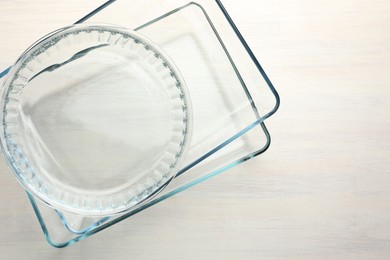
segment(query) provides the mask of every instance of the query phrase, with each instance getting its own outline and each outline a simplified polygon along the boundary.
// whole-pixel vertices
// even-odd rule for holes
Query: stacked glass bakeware
[[[277,111],[280,102],[278,94],[220,0],[200,0],[195,2],[155,0],[118,0],[107,2],[75,23],[44,36],[25,51],[13,66],[0,73],[2,89],[2,150],[11,170],[25,189],[47,240],[53,247],[66,247],[105,229],[166,199],[250,159],[266,151],[270,144],[270,136],[263,122]]]

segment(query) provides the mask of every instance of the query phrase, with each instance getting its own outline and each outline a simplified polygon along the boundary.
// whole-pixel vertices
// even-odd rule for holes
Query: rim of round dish
[[[100,216],[113,215],[128,211],[130,209],[138,206],[156,195],[165,188],[177,173],[187,153],[192,133],[192,108],[189,93],[184,80],[176,65],[160,47],[144,36],[130,29],[118,26],[98,24],[88,24],[86,25],[74,25],[62,28],[50,33],[39,40],[26,50],[20,57],[10,71],[3,85],[1,100],[0,104],[2,108],[2,129],[1,148],[8,164],[12,170],[17,179],[27,191],[46,204],[61,211],[82,215],[95,216]],[[14,88],[13,84],[20,74],[32,60],[49,49],[68,36],[92,32],[105,33],[107,32],[111,35],[118,35],[126,40],[132,41],[136,44],[142,44],[144,49],[154,55],[156,59],[160,60],[164,68],[168,70],[170,75],[175,82],[176,87],[180,94],[180,98],[183,103],[182,109],[184,114],[183,123],[182,139],[180,142],[180,149],[175,155],[175,161],[169,165],[167,171],[160,176],[162,178],[156,180],[149,176],[144,176],[138,184],[142,184],[143,188],[136,191],[132,190],[132,198],[125,203],[120,201],[114,206],[102,208],[102,206],[92,209],[87,207],[81,207],[73,202],[73,204],[65,204],[63,198],[58,200],[50,198],[49,194],[41,189],[47,184],[43,183],[39,183],[39,174],[29,169],[28,158],[12,138],[12,134],[7,129],[7,105],[12,102],[11,93]],[[20,88],[20,92],[28,83],[28,78]],[[84,199],[83,204],[88,204],[88,195]],[[33,176],[26,177],[27,172]],[[60,196],[68,196],[69,194],[60,194]],[[22,169],[20,165],[20,161],[23,161]],[[67,198],[69,201],[73,198]],[[30,181],[34,178],[34,182]]]

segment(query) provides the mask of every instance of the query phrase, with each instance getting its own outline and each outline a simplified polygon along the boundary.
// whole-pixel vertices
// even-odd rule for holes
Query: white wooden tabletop
[[[280,0],[270,1],[248,0],[224,0],[226,6],[281,95],[282,105],[277,114],[267,121],[273,140],[271,148],[263,155],[141,213],[113,227],[68,248],[55,250],[46,243],[31,207],[22,189],[8,169],[3,159],[0,159],[0,259],[266,259],[390,259],[390,17],[390,0]],[[4,67],[34,40],[32,32],[44,34],[77,18],[103,1],[2,0],[0,4],[0,67]],[[53,13],[53,9],[59,9],[62,13]]]

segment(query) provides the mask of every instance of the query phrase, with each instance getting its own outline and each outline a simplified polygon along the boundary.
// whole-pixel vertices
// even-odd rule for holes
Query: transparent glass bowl
[[[189,93],[180,72],[167,55],[155,44],[138,33],[128,29],[114,26],[92,24],[71,26],[53,32],[36,43],[25,52],[11,69],[2,89],[2,149],[11,168],[26,190],[42,201],[59,210],[82,215],[99,216],[111,215],[123,212],[146,200],[166,186],[178,171],[188,149],[192,130],[192,113]]]

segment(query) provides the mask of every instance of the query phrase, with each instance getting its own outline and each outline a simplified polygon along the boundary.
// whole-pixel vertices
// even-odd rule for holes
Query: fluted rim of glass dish
[[[71,214],[93,217],[111,216],[121,214],[140,206],[154,197],[167,187],[179,171],[189,149],[192,135],[193,115],[191,100],[187,86],[183,77],[176,65],[166,52],[151,40],[139,33],[135,31],[125,27],[110,24],[92,23],[86,24],[77,24],[64,27],[56,30],[44,36],[25,50],[10,69],[3,84],[1,91],[1,95],[0,106],[2,107],[1,114],[2,123],[0,125],[2,131],[0,146],[9,167],[12,171],[18,181],[27,192],[43,203],[54,209]],[[7,93],[13,82],[14,78],[22,68],[28,59],[38,48],[51,46],[56,41],[51,41],[55,36],[73,29],[83,31],[90,29],[93,30],[102,30],[121,33],[127,35],[135,40],[138,40],[157,54],[159,54],[161,59],[166,62],[170,70],[174,73],[174,77],[179,83],[179,88],[185,95],[183,102],[185,105],[186,123],[184,138],[184,142],[180,150],[180,155],[175,162],[175,164],[169,172],[170,176],[152,191],[144,190],[145,195],[135,204],[131,204],[125,207],[120,207],[115,209],[109,210],[94,211],[92,212],[60,203],[54,200],[51,200],[40,193],[35,191],[26,181],[21,175],[17,168],[8,148],[5,127],[6,123],[5,116],[6,112],[5,108]]]

